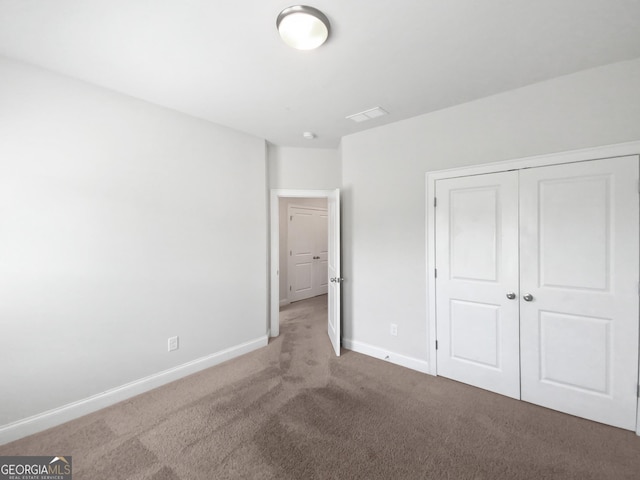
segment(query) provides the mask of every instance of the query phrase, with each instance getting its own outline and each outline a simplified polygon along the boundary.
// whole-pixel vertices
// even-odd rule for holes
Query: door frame
[[[427,354],[429,362],[428,374],[437,375],[437,360],[435,344],[437,338],[435,274],[436,263],[435,258],[435,191],[436,181],[443,179],[492,173],[513,170],[609,158],[632,155],[640,155],[640,141],[608,145],[510,160],[454,168],[429,172],[425,173],[425,190],[426,194],[425,217],[427,306]],[[637,409],[636,434],[640,436],[640,401],[639,399]],[[640,374],[637,382],[640,386]]]
[[[279,336],[279,312],[280,308],[279,273],[279,246],[280,242],[279,227],[279,210],[280,198],[327,198],[336,190],[306,190],[284,189],[270,189],[270,243],[269,247],[270,253],[270,304],[268,336],[273,337]]]

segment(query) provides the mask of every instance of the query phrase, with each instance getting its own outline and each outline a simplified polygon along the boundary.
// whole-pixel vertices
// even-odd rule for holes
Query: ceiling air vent
[[[346,118],[358,123],[386,115],[389,113],[380,107],[376,107],[371,109],[367,110],[347,116]]]

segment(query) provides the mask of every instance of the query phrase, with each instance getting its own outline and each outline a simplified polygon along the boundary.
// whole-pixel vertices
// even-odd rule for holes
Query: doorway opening
[[[279,254],[279,283],[280,291],[279,306],[283,307],[291,303],[326,294],[328,290],[328,229],[327,198],[312,198],[280,197],[279,202],[279,225],[280,235]]]
[[[299,269],[302,280],[315,278],[317,284],[324,276],[327,293],[328,312],[327,316],[328,334],[336,355],[340,355],[340,281],[340,243],[339,190],[335,190],[272,190],[270,201],[270,308],[269,336],[278,337],[280,329],[280,305],[286,305],[297,298],[296,295],[287,295],[290,287],[293,294],[293,285],[289,278],[290,264],[289,257],[293,258],[293,253],[289,254],[286,235],[281,226],[281,216],[289,221],[289,206],[307,207],[308,211],[326,206],[326,218],[327,242],[324,253],[319,250],[309,255],[309,261]],[[323,294],[323,289],[318,289],[314,292],[319,295]],[[299,207],[299,212],[306,209]],[[326,264],[326,274],[324,269]]]

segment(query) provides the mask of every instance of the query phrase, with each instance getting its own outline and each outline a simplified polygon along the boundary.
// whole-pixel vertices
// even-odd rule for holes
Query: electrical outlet
[[[393,336],[397,336],[398,332],[398,329],[397,324],[390,324],[390,334]]]
[[[168,340],[168,350],[169,352],[177,350],[179,348],[178,337],[179,336],[173,336],[175,337],[170,337]]]

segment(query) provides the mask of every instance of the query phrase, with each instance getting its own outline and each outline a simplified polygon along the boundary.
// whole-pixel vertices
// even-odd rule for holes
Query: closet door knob
[[[533,296],[530,294],[525,294],[523,297],[524,300],[528,302],[531,302],[533,300]]]
[[[516,298],[516,294],[513,292],[509,292],[511,293],[507,293],[506,296],[508,299],[512,300]]]

